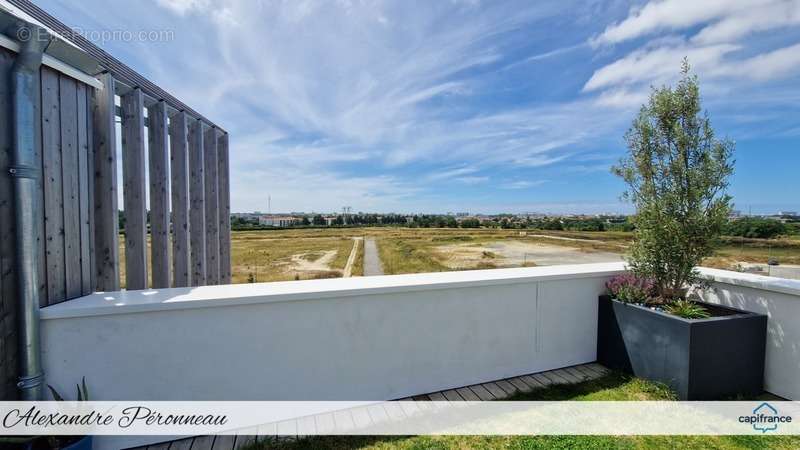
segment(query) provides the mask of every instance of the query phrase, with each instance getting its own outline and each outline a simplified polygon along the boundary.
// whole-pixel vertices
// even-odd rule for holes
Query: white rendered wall
[[[96,294],[42,309],[43,356],[47,381],[61,391],[68,391],[85,375],[96,400],[386,400],[594,361],[596,356],[597,300],[608,278],[623,271],[623,263],[579,265],[237,285]]]
[[[702,273],[713,281],[711,289],[698,291],[703,300],[710,302],[768,315],[768,322],[765,371],[765,390],[791,400],[800,400],[800,281],[775,278],[757,275],[712,269],[701,269]]]

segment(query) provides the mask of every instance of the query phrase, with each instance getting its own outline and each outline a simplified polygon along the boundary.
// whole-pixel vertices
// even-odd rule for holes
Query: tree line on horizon
[[[450,215],[423,214],[410,216],[399,214],[352,214],[347,216],[337,215],[329,226],[323,215],[305,216],[300,219],[298,224],[288,228],[341,227],[371,227],[448,228],[475,229],[480,228],[513,229],[530,229],[548,231],[564,231],[593,232],[616,231],[631,232],[636,229],[629,217],[615,218],[610,221],[600,218],[572,218],[568,217],[520,218],[510,214],[495,216],[491,219],[481,219],[473,217],[459,219]],[[727,236],[760,239],[769,239],[789,235],[800,235],[800,219],[786,223],[775,219],[759,217],[744,217],[729,220],[722,232]],[[231,216],[231,229],[235,231],[260,230],[275,229],[275,227],[260,224],[254,219]],[[125,218],[124,211],[119,211],[119,230],[124,233],[125,227]],[[148,225],[150,215],[149,210],[146,215]]]

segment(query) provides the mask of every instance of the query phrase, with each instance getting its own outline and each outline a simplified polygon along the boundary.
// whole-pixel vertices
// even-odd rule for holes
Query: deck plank
[[[540,389],[544,387],[542,384],[530,375],[525,375],[520,377],[519,377],[522,381],[529,385],[533,390]]]
[[[189,450],[192,448],[192,444],[195,438],[185,438],[187,439],[182,439],[174,441],[170,443],[170,450]]]
[[[505,380],[499,380],[495,382],[496,385],[506,392],[507,395],[510,396],[517,394],[518,390],[512,384]]]
[[[585,365],[579,365],[577,366],[573,366],[574,370],[583,374],[589,379],[593,379],[597,377],[597,374],[589,369],[587,369]]]
[[[485,383],[481,385],[489,391],[496,399],[501,400],[507,398],[508,394],[495,383],[491,382],[489,383]]]
[[[552,371],[549,371],[539,374],[547,378],[553,383],[551,384],[569,384],[570,382]]]
[[[212,450],[213,445],[215,436],[211,435],[206,435],[202,436],[196,436],[192,444],[191,450]]]
[[[565,379],[569,382],[572,383],[576,383],[581,381],[582,380],[578,378],[563,369],[557,369],[553,372],[557,375]]]
[[[548,387],[555,384],[552,380],[547,377],[546,377],[540,373],[536,373],[538,374],[532,374],[531,377],[533,378],[545,387]]]
[[[473,385],[468,388],[477,395],[481,400],[488,401],[494,400],[496,397],[482,385]]]
[[[533,390],[532,389],[532,388],[518,377],[514,378],[513,378],[506,380],[519,390],[520,392],[527,393]]]
[[[234,445],[236,436],[234,435],[218,435],[215,439],[211,450],[233,450]]]
[[[428,394],[428,395],[432,401],[440,401],[438,402],[445,401],[449,401],[441,392],[437,392],[435,393]]]
[[[578,370],[574,367],[567,367],[563,369],[563,370],[569,373],[579,380],[581,382],[586,381],[590,379],[590,377],[586,375],[582,372]]]
[[[452,390],[443,391],[442,393],[446,399],[452,402],[457,402],[464,401],[464,400],[456,391],[451,389]]]
[[[248,446],[257,442],[256,428],[251,430],[253,434],[249,434],[237,435],[235,441],[233,449],[237,450]],[[171,446],[169,450],[173,450]]]
[[[587,368],[594,371],[600,375],[600,376],[604,376],[610,372],[609,369],[608,369],[597,363],[591,363],[584,366]]]
[[[463,387],[456,390],[461,397],[465,399],[463,400],[470,401],[480,401],[481,399],[471,390],[467,387]]]

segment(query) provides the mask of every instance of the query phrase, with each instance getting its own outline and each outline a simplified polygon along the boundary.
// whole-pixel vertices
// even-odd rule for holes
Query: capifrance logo
[[[764,402],[752,410],[752,414],[739,416],[738,420],[741,423],[751,424],[754,430],[764,433],[777,430],[780,423],[791,423],[793,418],[788,415],[780,415],[775,407],[766,402]]]

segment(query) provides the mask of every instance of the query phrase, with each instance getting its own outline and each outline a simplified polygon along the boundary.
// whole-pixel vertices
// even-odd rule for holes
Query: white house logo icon
[[[766,402],[759,404],[752,412],[753,415],[739,416],[739,422],[751,424],[754,430],[760,431],[761,433],[765,433],[769,431],[775,431],[780,423],[792,423],[792,417],[787,415],[785,416],[779,414],[776,408]]]

